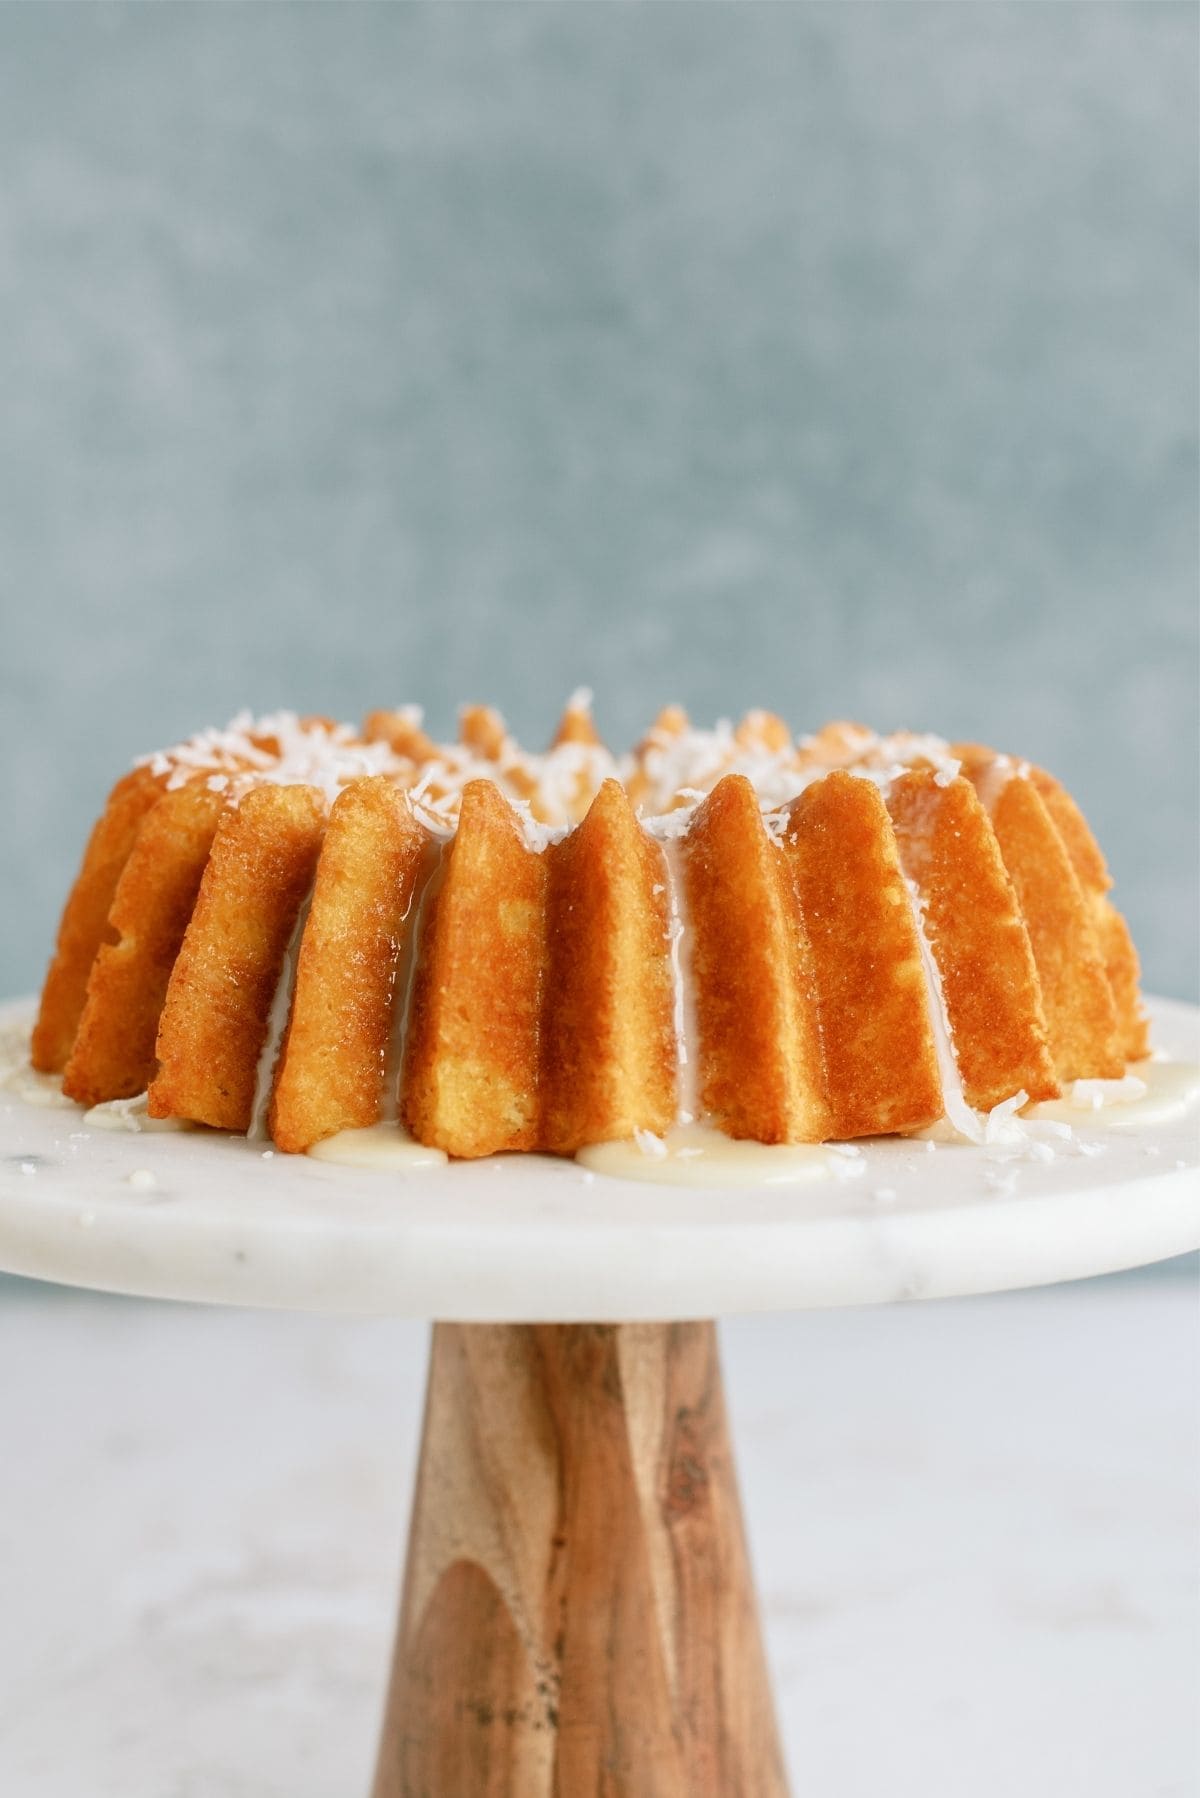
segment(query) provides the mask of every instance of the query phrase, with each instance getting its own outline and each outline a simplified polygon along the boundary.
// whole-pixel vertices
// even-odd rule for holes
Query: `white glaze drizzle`
[[[142,759],[173,788],[208,770],[208,785],[236,800],[259,782],[314,784],[330,803],[350,780],[384,772],[403,786],[413,815],[442,847],[455,831],[463,786],[476,777],[499,784],[516,812],[529,848],[540,852],[567,832],[582,791],[594,791],[606,775],[641,776],[645,827],[660,843],[667,859],[675,1032],[678,1049],[680,1124],[690,1124],[698,1109],[697,1043],[680,841],[711,788],[727,773],[745,774],[755,788],[768,830],[777,838],[787,823],[781,807],[837,765],[886,791],[896,777],[914,765],[930,766],[939,785],[948,785],[961,771],[944,738],[905,732],[887,736],[845,726],[843,747],[826,756],[820,739],[806,737],[777,749],[745,739],[724,719],[712,731],[652,732],[644,749],[617,762],[601,745],[564,743],[539,756],[522,750],[506,732],[496,758],[484,758],[466,744],[446,746],[414,777],[414,764],[382,742],[363,743],[351,726],[304,722],[284,711],[256,720],[244,711],[223,730],[203,731],[185,743]],[[945,1118],[924,1135],[981,1143],[1025,1143],[1047,1155],[1050,1131],[1057,1140],[1071,1135],[1066,1119],[1095,1121],[1096,1105],[1130,1123],[1149,1104],[1187,1106],[1193,1093],[1166,1099],[1136,1094],[1127,1082],[1116,1095],[1083,1090],[1114,1083],[1083,1083],[1067,1098],[1015,1114],[1027,1097],[1016,1093],[985,1117],[966,1104],[942,984],[919,893],[909,882],[945,1108]],[[392,1028],[384,1055],[384,1118],[395,1117],[420,930],[442,857],[435,851],[435,866],[416,884],[413,919],[396,969]],[[306,901],[284,959],[256,1075],[251,1136],[260,1137],[291,1002]],[[1008,780],[1028,777],[1029,764],[998,755],[977,779],[981,798],[990,810]],[[66,1103],[50,1079],[26,1070],[8,1078],[14,1090],[20,1078],[36,1103]],[[590,712],[591,694],[581,688],[566,702],[568,714]],[[539,810],[553,819],[535,818],[525,793],[531,781],[537,787]],[[419,725],[420,707],[404,707],[400,714]],[[253,738],[273,738],[279,753],[263,749]]]
[[[697,1025],[689,910],[686,887],[685,848],[679,835],[665,836],[660,843],[665,868],[669,916],[669,937],[674,999],[673,1012],[677,1066],[677,1125],[688,1125],[696,1122],[701,1108],[701,1088],[699,1058],[699,1034]]]
[[[277,1061],[290,1014],[296,980],[300,948],[311,905],[312,893],[311,888],[299,908],[285,951],[268,1015],[267,1030],[257,1064],[254,1093],[247,1139],[253,1141],[264,1140],[267,1135],[266,1118],[273,1089]]]
[[[393,980],[391,1024],[384,1053],[383,1084],[380,1111],[380,1123],[394,1123],[399,1119],[401,1081],[415,986],[421,940],[433,898],[445,878],[447,839],[430,836],[425,845],[405,919],[407,925]]]
[[[915,881],[906,878],[905,882],[913,917],[927,991],[927,1005],[939,1071],[945,1120],[953,1132],[975,1143],[985,1140],[984,1120],[967,1102],[953,1043],[953,1034],[941,974],[927,929],[926,902]]]
[[[1028,1094],[1022,1088],[984,1113],[973,1109],[967,1100],[953,1044],[953,1034],[941,975],[927,927],[926,904],[915,882],[906,879],[926,981],[928,1009],[942,1089],[943,1116],[932,1125],[907,1133],[915,1140],[1013,1147],[1041,1159],[1053,1159],[1056,1142],[1060,1149],[1069,1144],[1073,1132],[1063,1123],[1028,1123],[1019,1113],[1028,1103]]]

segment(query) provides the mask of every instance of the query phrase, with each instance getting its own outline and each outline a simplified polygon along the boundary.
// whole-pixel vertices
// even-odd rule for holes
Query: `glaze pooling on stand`
[[[847,1145],[824,1144],[774,1145],[731,1138],[713,1127],[693,1122],[680,1124],[662,1139],[643,1132],[634,1140],[594,1144],[577,1152],[575,1161],[591,1171],[623,1179],[694,1187],[771,1186],[850,1176],[862,1170],[858,1152]]]
[[[77,1110],[76,1103],[64,1094],[59,1077],[39,1073],[28,1065],[26,1044],[22,1042],[20,1063],[9,1068],[7,1074],[0,1078],[0,1084],[6,1092],[28,1104],[49,1109]]]
[[[854,1150],[846,1145],[770,1145],[732,1139],[712,1127],[691,1123],[675,1128],[662,1139],[642,1132],[636,1140],[595,1144],[578,1152],[573,1160],[585,1170],[626,1179],[696,1187],[756,1186],[794,1184],[834,1177],[851,1177],[862,1169]],[[348,1166],[393,1171],[445,1165],[450,1159],[443,1151],[420,1144],[399,1123],[387,1122],[370,1127],[344,1131],[309,1148],[309,1157]]]
[[[172,1118],[164,1119],[153,1118],[148,1113],[148,1094],[143,1093],[129,1099],[109,1101],[92,1107],[84,1113],[83,1123],[93,1128],[134,1133],[179,1131],[193,1128],[186,1121]]]
[[[401,1171],[445,1165],[450,1160],[444,1151],[420,1143],[398,1122],[393,1120],[360,1129],[344,1130],[310,1147],[306,1153],[312,1158],[341,1165],[390,1171]]]
[[[1183,1117],[1200,1102],[1200,1065],[1156,1058],[1132,1064],[1135,1072],[1118,1081],[1075,1081],[1069,1093],[1060,1098],[1031,1106],[1021,1115],[1031,1120],[1054,1120],[1085,1130],[1121,1131],[1170,1122]]]
[[[1106,1134],[1047,1121],[1030,1145],[937,1145],[888,1136],[856,1144],[862,1176],[750,1188],[732,1171],[727,1185],[696,1188],[611,1179],[563,1159],[515,1154],[406,1172],[346,1168],[263,1149],[238,1135],[183,1131],[149,1135],[85,1128],[82,1111],[40,1108],[0,1089],[0,1261],[9,1272],[150,1295],[235,1304],[487,1320],[667,1319],[940,1296],[1083,1277],[1185,1252],[1200,1243],[1196,1118]],[[1151,1009],[1157,1037],[1182,1062],[1197,1063],[1197,1013],[1165,1003]],[[141,1168],[156,1175],[157,1189],[140,1192],[127,1177]],[[1071,1146],[1088,1140],[1103,1152],[1092,1157]],[[28,1006],[8,1014],[27,1026]]]
[[[26,1027],[8,1025],[0,1031],[0,1090],[30,1105],[48,1109],[78,1109],[72,1100],[63,1093],[61,1078],[56,1075],[39,1073],[29,1063],[29,1033]]]
[[[700,1122],[682,1122],[661,1138],[641,1131],[634,1140],[593,1144],[577,1152],[575,1162],[586,1170],[619,1179],[696,1188],[796,1185],[833,1178],[854,1178],[866,1167],[855,1145],[842,1143],[777,1145],[734,1139]],[[1200,1101],[1200,1066],[1161,1059],[1139,1063],[1140,1074],[1121,1083],[1076,1083],[1083,1088],[1106,1085],[1125,1090],[1032,1106],[1019,1114],[1014,1101],[1007,1101],[986,1118],[972,1112],[980,1133],[969,1137],[945,1120],[913,1136],[915,1142],[968,1145],[998,1152],[1030,1145],[1045,1160],[1070,1147],[1086,1153],[1086,1145],[1073,1143],[1075,1130],[1129,1130],[1180,1119]],[[361,1130],[347,1130],[309,1149],[311,1157],[344,1165],[399,1171],[448,1163],[445,1152],[420,1145],[394,1121]],[[1038,1125],[1056,1124],[1060,1135],[1045,1139]]]

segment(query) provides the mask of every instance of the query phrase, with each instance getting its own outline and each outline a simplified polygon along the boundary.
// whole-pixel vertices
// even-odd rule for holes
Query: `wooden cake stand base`
[[[787,1792],[742,1521],[713,1323],[658,1325],[436,1325],[402,1606],[373,1798],[783,1798]]]

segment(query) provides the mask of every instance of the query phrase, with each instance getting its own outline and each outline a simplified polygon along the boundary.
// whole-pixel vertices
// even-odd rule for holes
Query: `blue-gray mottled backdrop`
[[[35,985],[86,827],[112,777],[134,753],[253,704],[359,714],[366,705],[420,697],[443,728],[460,696],[494,699],[535,739],[575,682],[592,684],[608,734],[626,740],[670,696],[705,719],[761,703],[806,726],[838,714],[972,735],[1043,760],[1075,789],[1106,845],[1154,988],[1195,993],[1197,881],[1197,8],[1153,2],[1133,5],[4,6],[0,16],[0,780],[3,784],[0,992]]]

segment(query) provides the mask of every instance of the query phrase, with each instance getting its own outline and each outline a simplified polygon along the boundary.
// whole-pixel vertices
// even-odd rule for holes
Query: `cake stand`
[[[90,1128],[79,1111],[0,1091],[0,1270],[103,1290],[218,1303],[434,1317],[427,1399],[405,1578],[373,1798],[782,1798],[786,1794],[711,1319],[729,1313],[922,1299],[1057,1282],[1150,1262],[1200,1246],[1200,1180],[1196,1114],[1119,1130],[1081,1126],[1054,1150],[883,1140],[863,1144],[841,1172],[797,1186],[697,1189],[613,1180],[567,1163],[519,1156],[392,1175],[277,1155],[265,1145],[199,1132],[134,1133]],[[1196,1061],[1200,1011],[1162,1000],[1153,1004],[1154,1041],[1178,1060]],[[29,1004],[0,1007],[0,1032],[28,1028]]]

